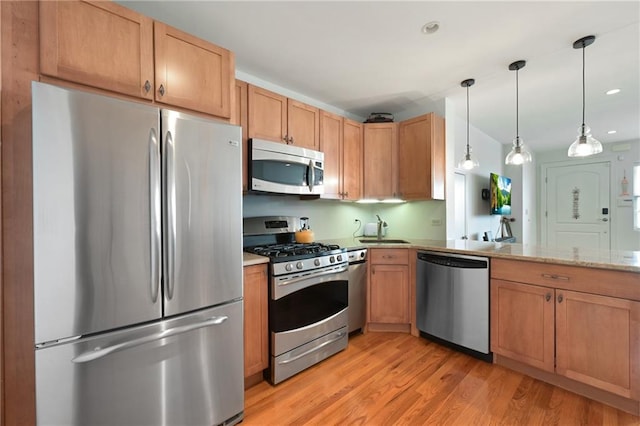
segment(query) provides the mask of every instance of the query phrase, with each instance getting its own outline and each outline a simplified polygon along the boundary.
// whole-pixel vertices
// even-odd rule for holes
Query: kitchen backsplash
[[[377,213],[388,225],[386,238],[398,238],[431,239],[441,240],[446,238],[445,223],[445,201],[428,201],[410,202],[398,204],[362,204],[321,199],[313,200],[301,200],[294,196],[246,195],[243,198],[243,216],[247,217],[271,215],[306,216],[318,240],[324,239],[341,238],[362,235],[364,224],[368,222],[375,222]],[[358,218],[361,222],[360,230],[353,221]]]

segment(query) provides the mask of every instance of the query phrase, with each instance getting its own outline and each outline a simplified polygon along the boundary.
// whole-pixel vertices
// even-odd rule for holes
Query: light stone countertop
[[[640,273],[640,251],[598,250],[586,248],[550,248],[526,244],[489,242],[470,240],[431,240],[404,238],[398,238],[409,242],[402,244],[376,243],[372,242],[363,243],[359,241],[361,237],[354,238],[334,239],[323,240],[320,242],[336,244],[348,248],[410,248],[471,255],[477,255],[491,257],[588,267]]]
[[[252,253],[243,252],[243,266],[248,266],[267,263],[269,262],[269,258],[264,256],[257,255]]]

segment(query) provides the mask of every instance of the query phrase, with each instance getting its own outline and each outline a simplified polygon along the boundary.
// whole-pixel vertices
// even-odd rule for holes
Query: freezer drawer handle
[[[221,324],[227,320],[228,316],[215,316],[198,323],[175,327],[152,334],[103,348],[97,347],[93,350],[85,352],[72,359],[73,363],[86,363],[103,357],[113,353],[128,349],[148,343],[165,338],[188,332],[213,325],[217,325]]]
[[[284,360],[277,362],[281,365],[287,364],[293,362],[314,352],[341,339],[341,338],[345,336],[346,332],[339,332],[334,338],[304,352],[294,357]]]

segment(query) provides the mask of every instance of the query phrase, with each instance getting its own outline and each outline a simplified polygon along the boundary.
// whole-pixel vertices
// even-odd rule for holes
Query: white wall
[[[512,179],[512,213],[509,217],[516,221],[510,223],[513,235],[516,237],[518,243],[529,244],[537,244],[537,237],[536,233],[537,225],[537,210],[536,206],[537,194],[536,165],[536,154],[532,152],[532,162],[517,166],[513,165],[504,165],[503,174]],[[502,160],[510,151],[513,145],[503,145]]]
[[[503,174],[503,163],[502,144],[496,141],[470,124],[470,134],[469,141],[472,151],[472,156],[479,161],[479,167],[470,171],[457,168],[457,164],[464,155],[466,148],[466,109],[457,113],[453,105],[448,104],[446,109],[447,131],[447,182],[450,183],[447,188],[447,238],[456,238],[453,228],[453,212],[456,208],[453,190],[454,172],[463,173],[466,177],[467,234],[470,240],[482,240],[485,231],[491,231],[495,238],[500,222],[500,216],[490,216],[490,201],[481,199],[481,192],[483,188],[489,188],[489,173]]]
[[[537,169],[539,186],[537,196],[539,205],[541,205],[541,190],[544,184],[544,177],[541,172],[541,168],[546,165],[557,164],[578,164],[585,161],[611,161],[611,193],[610,208],[611,230],[611,248],[619,250],[640,250],[640,231],[633,231],[632,205],[618,205],[625,204],[622,200],[629,197],[621,197],[621,181],[625,172],[629,185],[629,193],[632,193],[631,177],[633,165],[640,163],[640,140],[613,143],[604,145],[602,154],[584,159],[570,159],[567,155],[567,150],[571,141],[567,141],[567,146],[557,150],[537,153],[538,165]],[[540,225],[537,232],[539,241],[541,241],[542,226]],[[538,211],[539,219],[544,221],[544,215]]]

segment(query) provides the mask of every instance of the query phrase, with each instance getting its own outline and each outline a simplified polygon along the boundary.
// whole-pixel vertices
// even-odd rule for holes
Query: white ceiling
[[[200,1],[117,1],[126,6],[234,51],[238,70],[362,117],[372,112],[398,113],[447,98],[453,101],[457,116],[466,117],[466,90],[459,85],[463,79],[476,78],[476,84],[470,88],[470,120],[473,125],[499,142],[510,144],[515,136],[515,72],[507,69],[512,61],[523,59],[528,63],[519,73],[519,135],[535,151],[565,148],[574,140],[581,122],[582,52],[571,47],[574,41],[586,35],[596,35],[595,43],[586,48],[586,122],[595,137],[604,143],[640,139],[640,1],[566,1],[459,2],[455,1],[385,2],[299,1],[294,2]],[[425,36],[420,28],[429,21],[439,21],[440,30]],[[620,94],[607,96],[604,91],[620,87]],[[610,136],[608,130],[618,130]]]

